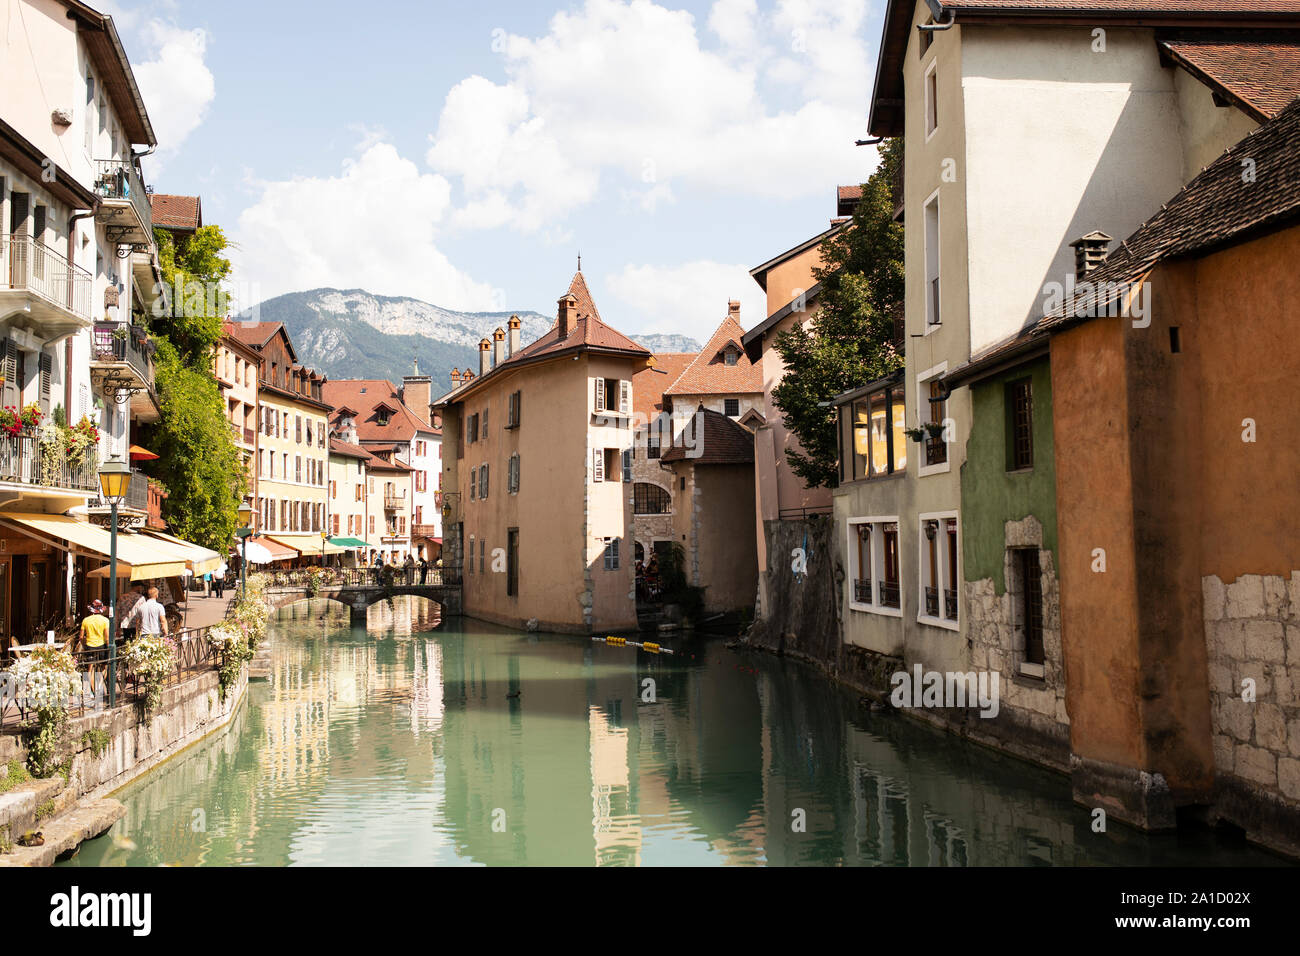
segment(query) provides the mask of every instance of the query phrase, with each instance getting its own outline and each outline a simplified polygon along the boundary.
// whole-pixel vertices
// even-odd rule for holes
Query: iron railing
[[[154,347],[143,334],[143,330],[125,323],[99,322],[94,325],[92,347],[92,361],[98,363],[127,363],[147,385],[153,391],[155,384],[155,371],[153,357]]]
[[[854,589],[854,599],[857,603],[866,604],[871,604],[873,598],[871,580],[855,579],[853,583]]]
[[[925,614],[930,617],[935,618],[939,617],[939,600],[938,589],[931,587],[924,588],[925,596]]]
[[[890,582],[882,579],[878,581],[878,587],[881,606],[896,609],[900,607],[900,591],[898,582]]]
[[[956,621],[958,616],[958,602],[957,591],[954,589],[944,589],[945,616],[950,620]]]
[[[82,693],[73,695],[68,702],[68,715],[74,717],[108,709],[108,661],[106,648],[92,650],[78,649],[73,655],[82,678]],[[208,639],[209,625],[177,631],[173,636],[178,642],[175,665],[164,681],[164,687],[175,685],[201,672],[215,668],[220,662]],[[15,732],[26,722],[33,710],[21,687],[15,684],[7,673],[0,672],[0,731]],[[119,640],[116,673],[116,700],[119,706],[140,703],[146,694],[143,683],[120,658],[124,642]]]
[[[418,565],[411,567],[389,565],[357,568],[341,568],[321,567],[266,571],[250,575],[249,580],[267,589],[311,590],[343,587],[360,588],[395,586],[428,586],[432,587],[457,586],[461,583],[461,567],[429,567],[423,575]]]
[[[56,251],[30,236],[22,235],[0,234],[0,290],[8,290],[28,292],[87,321],[91,316],[91,299],[93,279],[89,272],[71,263]]]
[[[45,454],[42,449],[44,443],[35,435],[0,436],[0,482],[9,482],[82,491],[99,491],[98,457],[90,454],[81,462],[69,462],[61,453]]]
[[[146,189],[133,163],[116,160],[96,160],[96,174],[95,193],[105,199],[125,199],[130,201],[147,234],[152,237],[153,224],[150,200]]]
[[[832,513],[832,505],[826,505],[796,508],[780,508],[778,516],[780,520],[802,520],[813,516],[828,515]]]

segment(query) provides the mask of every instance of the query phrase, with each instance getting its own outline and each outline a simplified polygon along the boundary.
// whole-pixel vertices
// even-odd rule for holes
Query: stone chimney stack
[[[728,305],[728,316],[736,318],[738,321],[740,313],[740,302],[737,300],[729,300]]]
[[[450,373],[451,387],[453,391],[461,385],[461,374],[459,369],[453,368]]]
[[[1112,237],[1100,231],[1095,231],[1081,237],[1070,244],[1075,250],[1076,271],[1075,276],[1077,280],[1083,280],[1085,276],[1103,262],[1107,257]]]
[[[462,384],[468,384],[475,376],[471,369],[467,368],[462,372]]]
[[[516,315],[512,315],[508,322],[507,356],[512,357],[520,350],[521,324],[519,317]]]
[[[491,342],[485,337],[479,342],[480,358],[480,365],[479,376],[487,375],[491,369]]]
[[[494,367],[498,367],[505,361],[505,332],[501,327],[497,327],[494,331],[493,336],[493,363]]]
[[[565,339],[576,328],[576,311],[577,301],[575,296],[570,293],[558,300],[557,322],[560,339]]]
[[[418,415],[422,412],[426,414],[432,399],[431,389],[432,385],[430,376],[420,374],[416,363],[413,375],[404,376],[401,395],[404,403]]]

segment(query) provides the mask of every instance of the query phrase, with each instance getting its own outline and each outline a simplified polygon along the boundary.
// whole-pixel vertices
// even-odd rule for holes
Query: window
[[[1024,664],[1029,666],[1020,669],[1034,676],[1042,676],[1042,667],[1044,663],[1042,586],[1039,554],[1037,548],[1018,548],[1013,551],[1016,572],[1019,578],[1020,592],[1019,623],[1023,629]]]
[[[937,59],[930,64],[925,74],[925,83],[924,87],[925,99],[925,123],[927,141],[937,129],[938,120],[937,109]]]
[[[956,629],[958,620],[958,548],[957,518],[955,513],[920,516],[920,605],[918,621]]]
[[[616,537],[607,537],[603,539],[604,543],[604,570],[617,570],[619,567],[619,551],[620,539]]]
[[[594,382],[594,394],[595,412],[615,411],[624,414],[630,414],[632,398],[631,382],[626,380],[596,378]]]
[[[481,540],[479,550],[479,573],[484,573],[485,567],[486,540]]]
[[[485,407],[482,412],[481,429],[482,435],[486,438],[489,426],[489,408]]]
[[[653,460],[661,458],[661,451],[660,436],[657,429],[652,429],[647,436],[647,458]]]
[[[724,402],[725,415],[729,417],[738,417],[740,413],[739,404],[739,400],[734,398],[726,398]]]
[[[1033,468],[1032,392],[1031,379],[1025,378],[1005,384],[1005,405],[1007,412],[1007,470],[1012,471]]]
[[[295,416],[295,441],[297,444],[301,444],[303,440],[303,422],[301,416]]]
[[[511,429],[519,427],[521,415],[521,391],[516,391],[511,393],[508,399],[506,428]]]
[[[622,480],[626,483],[632,481],[632,449],[629,448],[622,451]]]
[[[479,415],[476,413],[469,416],[467,429],[468,443],[470,444],[477,443],[479,431]]]
[[[489,494],[489,467],[486,463],[479,467],[479,499],[486,499]]]
[[[927,427],[926,442],[926,466],[948,463],[947,444],[943,431],[946,409],[946,401],[943,397],[944,389],[938,380],[931,380],[928,384],[929,402],[929,413],[928,424],[938,427],[939,433],[935,435],[935,429]]]
[[[940,291],[939,202],[937,192],[924,206],[925,278],[925,302],[926,328],[927,332],[941,324]]]
[[[726,366],[737,366],[739,354],[734,348],[728,348],[724,354],[724,362]]]
[[[873,517],[848,520],[848,541],[849,573],[846,583],[850,607],[855,610],[898,616],[901,609],[899,567],[898,521],[896,517]]]
[[[507,596],[514,596],[518,595],[519,532],[519,528],[509,528],[507,534]]]
[[[469,484],[469,496],[470,500],[476,500],[477,496],[477,485],[478,481],[476,468],[471,468]]]
[[[652,484],[642,482],[634,484],[634,513],[638,515],[657,514],[667,514],[671,512],[671,495],[667,490]]]
[[[475,538],[472,534],[469,539],[469,545],[468,554],[469,558],[468,565],[468,571],[471,575],[474,573],[475,555]]]
[[[593,471],[592,480],[595,482],[605,481],[604,472],[605,456],[604,449],[593,449],[592,462],[593,460]]]
[[[844,474],[847,480],[883,477],[906,469],[907,461],[906,414],[904,404],[904,389],[902,385],[889,383],[855,400],[847,407],[849,411],[847,426],[851,433],[850,441],[841,443]]]
[[[517,452],[508,459],[508,494],[518,494],[519,486],[520,456]]]

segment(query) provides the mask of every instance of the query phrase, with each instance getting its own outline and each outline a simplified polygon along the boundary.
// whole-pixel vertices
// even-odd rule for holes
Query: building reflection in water
[[[742,656],[704,638],[683,645],[677,657],[659,657],[571,637],[523,634],[461,618],[444,624],[428,602],[401,598],[372,607],[365,629],[351,627],[348,609],[327,601],[301,602],[285,610],[276,625],[271,685],[254,685],[232,726],[127,790],[128,817],[113,833],[130,837],[136,848],[99,840],[85,846],[81,862],[626,865],[697,864],[929,865],[934,866],[1194,862],[1218,851],[1220,861],[1261,862],[1251,850],[1221,850],[1181,838],[1149,838],[1117,828],[1093,835],[1062,777],[986,752],[892,714],[859,715],[854,700],[790,661]],[[206,810],[207,831],[192,829],[195,808]]]

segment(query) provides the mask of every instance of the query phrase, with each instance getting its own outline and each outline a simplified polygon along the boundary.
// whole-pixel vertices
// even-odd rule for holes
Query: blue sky
[[[222,225],[239,245],[237,295],[246,299],[325,285],[421,298],[454,309],[554,309],[582,252],[585,273],[605,319],[628,332],[673,331],[705,338],[724,316],[728,297],[741,298],[746,328],[762,320],[763,298],[746,269],[824,229],[834,210],[834,186],[864,180],[876,163],[875,149],[852,146],[863,134],[881,24],[882,0],[719,0],[696,3],[642,0],[575,0],[571,3],[332,2],[115,0],[105,6],[118,23],[161,144],[145,162],[146,177],[161,192],[202,195],[205,221]]]

